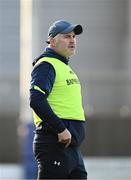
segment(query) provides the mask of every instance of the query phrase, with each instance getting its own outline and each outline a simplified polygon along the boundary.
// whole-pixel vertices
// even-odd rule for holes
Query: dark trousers
[[[38,166],[38,180],[43,179],[87,179],[87,172],[86,172],[81,153],[78,147],[71,147],[65,148],[63,145],[59,144],[44,144],[40,143],[38,144],[34,144],[33,146],[36,162],[37,160]]]

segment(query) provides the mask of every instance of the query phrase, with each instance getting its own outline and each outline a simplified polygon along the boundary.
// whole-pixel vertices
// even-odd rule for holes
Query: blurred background
[[[81,147],[88,172],[89,180],[93,179],[100,180],[109,179],[113,180],[122,179],[131,179],[131,102],[131,10],[131,0],[39,0],[0,0],[0,125],[0,179],[35,179],[37,170],[32,151],[32,141],[34,128],[31,110],[29,106],[29,91],[30,75],[32,68],[32,60],[42,52],[46,46],[47,34],[49,26],[56,20],[63,19],[83,26],[84,30],[83,34],[77,38],[77,54],[69,61],[72,67],[78,75],[82,85],[83,103],[87,121],[86,126],[86,137]]]

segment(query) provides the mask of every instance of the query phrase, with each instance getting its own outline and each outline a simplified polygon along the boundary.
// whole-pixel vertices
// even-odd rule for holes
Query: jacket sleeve
[[[30,105],[31,107],[37,115],[51,127],[56,133],[60,133],[61,132],[66,128],[64,124],[58,116],[54,113],[49,104],[47,100],[47,98],[49,95],[52,89],[54,83],[55,77],[55,71],[52,65],[46,62],[43,62],[35,68],[34,69],[31,74],[31,78],[30,97]]]

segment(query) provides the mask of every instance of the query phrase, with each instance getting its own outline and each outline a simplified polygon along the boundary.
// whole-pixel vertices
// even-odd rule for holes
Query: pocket
[[[72,120],[70,123],[69,130],[71,133],[72,134],[72,138],[71,145],[75,146],[79,146],[81,144],[85,137],[85,128],[84,124],[86,123],[76,121],[72,122]]]

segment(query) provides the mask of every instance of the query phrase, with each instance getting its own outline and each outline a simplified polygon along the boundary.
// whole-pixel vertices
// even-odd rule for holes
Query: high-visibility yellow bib
[[[82,105],[81,88],[79,80],[77,76],[73,71],[70,66],[57,59],[49,57],[45,57],[38,60],[38,62],[34,65],[36,66],[40,63],[45,61],[46,62],[50,63],[54,67],[56,75],[52,90],[47,99],[49,104],[56,115],[60,118],[70,120],[74,120],[85,121],[85,118],[83,109]],[[34,112],[34,119],[36,126],[42,121]]]

